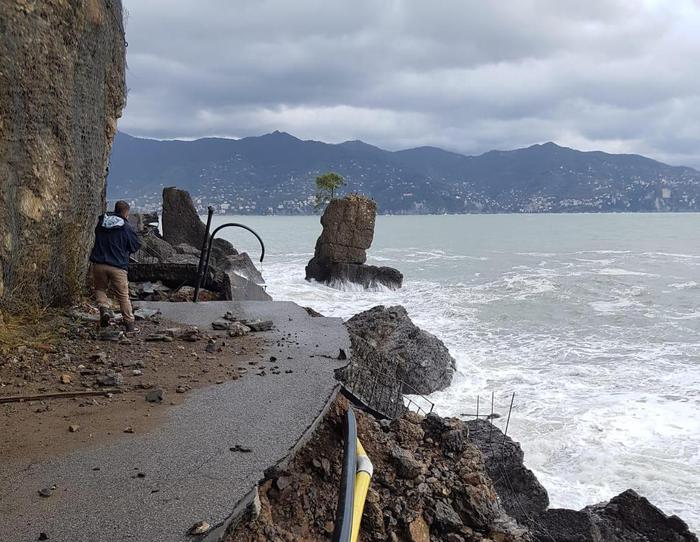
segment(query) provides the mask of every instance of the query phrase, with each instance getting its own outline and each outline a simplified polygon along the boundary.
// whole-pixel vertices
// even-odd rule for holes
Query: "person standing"
[[[99,216],[95,232],[95,242],[90,256],[96,300],[100,311],[100,325],[104,327],[108,326],[112,315],[107,291],[110,285],[117,295],[124,324],[127,332],[135,331],[134,315],[129,297],[128,274],[129,255],[139,250],[141,243],[137,235],[127,221],[130,207],[126,201],[117,201],[113,212]]]

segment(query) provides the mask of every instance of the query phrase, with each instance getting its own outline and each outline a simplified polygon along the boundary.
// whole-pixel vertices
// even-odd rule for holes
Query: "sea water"
[[[700,214],[574,214],[544,215],[379,216],[367,263],[397,267],[405,276],[403,289],[367,291],[351,286],[338,290],[304,280],[304,269],[321,229],[318,217],[215,217],[215,225],[236,220],[254,228],[265,241],[267,252],[262,270],[270,293],[276,300],[291,300],[327,315],[346,318],[378,304],[405,306],[415,323],[443,340],[456,360],[457,371],[450,387],[431,396],[438,414],[456,416],[475,413],[478,395],[481,412],[490,412],[493,392],[498,424],[504,429],[512,393],[515,397],[508,433],[523,445],[525,460],[549,492],[552,507],[578,508],[608,499],[627,488],[634,488],[668,513],[677,514],[700,532]],[[257,260],[260,252],[256,239],[242,229],[228,229],[222,234]]]

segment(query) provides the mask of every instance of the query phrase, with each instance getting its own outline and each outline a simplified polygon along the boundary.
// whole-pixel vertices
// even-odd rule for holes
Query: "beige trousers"
[[[104,306],[109,307],[110,303],[107,293],[108,288],[112,288],[117,297],[124,322],[130,322],[134,321],[134,317],[131,304],[129,297],[128,276],[127,271],[119,268],[103,264],[92,263],[92,269],[96,300],[99,306]]]

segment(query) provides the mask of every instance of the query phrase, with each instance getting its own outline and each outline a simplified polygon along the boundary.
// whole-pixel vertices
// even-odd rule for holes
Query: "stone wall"
[[[18,303],[43,306],[69,303],[82,293],[89,252],[91,248],[97,216],[104,210],[107,165],[117,120],[125,103],[125,48],[121,0],[3,0],[0,4],[0,303],[7,309],[16,308]]]

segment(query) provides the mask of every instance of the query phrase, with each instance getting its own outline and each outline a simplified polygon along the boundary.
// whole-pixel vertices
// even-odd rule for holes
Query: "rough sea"
[[[627,488],[634,488],[666,512],[680,515],[695,532],[700,531],[700,214],[581,214],[553,215],[379,216],[368,263],[399,268],[405,277],[403,290],[366,291],[350,286],[340,290],[304,281],[304,269],[321,229],[318,217],[215,217],[215,225],[234,220],[253,227],[263,238],[268,252],[262,269],[270,293],[276,300],[291,300],[327,315],[346,318],[375,305],[403,304],[416,324],[443,339],[457,362],[457,373],[450,388],[430,396],[440,414],[458,416],[475,412],[478,395],[481,411],[490,410],[491,393],[495,394],[495,411],[503,415],[496,423],[504,426],[512,393],[516,393],[508,433],[522,444],[526,462],[549,492],[552,507],[578,508],[608,499]],[[249,232],[225,229],[223,235],[258,261],[259,247]]]

